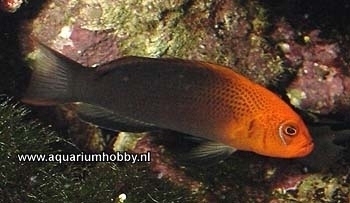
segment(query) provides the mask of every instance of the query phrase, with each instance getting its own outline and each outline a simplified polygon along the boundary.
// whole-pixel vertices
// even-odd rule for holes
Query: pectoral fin
[[[114,112],[102,107],[89,104],[85,103],[78,103],[78,110],[77,108],[79,118],[84,121],[97,125],[102,128],[114,131],[135,132],[140,132],[151,131],[157,129],[154,125],[134,119],[122,116]]]

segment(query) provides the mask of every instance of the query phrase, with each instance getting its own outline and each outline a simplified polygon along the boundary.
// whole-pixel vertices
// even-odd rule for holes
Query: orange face
[[[245,149],[262,155],[283,158],[293,158],[307,156],[313,149],[313,144],[312,139],[304,123],[296,113],[290,112],[287,114],[281,114],[270,112],[270,114],[258,115],[256,117],[249,121],[249,127],[247,131],[247,136],[243,139],[245,143]]]
[[[313,149],[313,142],[307,128],[302,120],[296,112],[291,108],[280,98],[262,86],[255,84],[244,78],[236,75],[236,79],[232,83],[237,90],[235,96],[232,100],[231,104],[233,111],[237,117],[229,124],[225,126],[225,136],[221,141],[237,149],[242,150],[252,151],[259,154],[272,157],[289,158],[303,157],[309,154]]]

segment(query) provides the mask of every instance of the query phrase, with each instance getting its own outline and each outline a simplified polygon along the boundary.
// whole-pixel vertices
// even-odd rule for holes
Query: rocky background
[[[0,200],[7,202],[350,202],[349,123],[350,101],[349,54],[350,4],[345,1],[280,1],[276,4],[272,1],[204,0],[175,0],[159,1],[137,0],[120,1],[112,0],[71,0],[27,1],[1,0],[0,5],[0,97]],[[31,72],[24,61],[31,57],[33,39],[38,40],[84,65],[92,68],[125,55],[136,55],[152,57],[175,57],[208,61],[232,67],[236,71],[276,92],[297,110],[307,122],[316,144],[316,150],[308,157],[297,160],[272,159],[245,152],[237,152],[224,162],[209,166],[200,165],[181,167],[169,145],[182,145],[176,140],[167,140],[171,132],[133,135],[125,133],[115,134],[81,122],[76,116],[73,105],[54,107],[30,107],[17,103],[27,84]],[[118,150],[127,150],[133,152],[152,152],[152,163],[21,163],[17,161],[16,153],[46,153],[112,152]]]

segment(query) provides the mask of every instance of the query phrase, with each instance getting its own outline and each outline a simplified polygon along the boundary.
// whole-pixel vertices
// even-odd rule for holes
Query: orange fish
[[[167,129],[211,140],[195,153],[199,156],[229,154],[237,150],[251,151],[266,156],[286,158],[301,157],[310,153],[313,148],[313,142],[305,125],[302,120],[291,108],[272,92],[226,67],[210,63],[189,60],[173,59],[159,59],[129,56],[121,58],[100,66],[96,69],[89,69],[39,43],[35,58],[30,64],[33,70],[31,81],[28,89],[22,101],[34,105],[52,105],[62,103],[79,102],[79,115],[81,119],[109,129],[134,132],[158,129]]]

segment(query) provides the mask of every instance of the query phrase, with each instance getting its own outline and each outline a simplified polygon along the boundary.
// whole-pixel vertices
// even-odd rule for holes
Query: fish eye
[[[283,123],[279,128],[279,136],[284,145],[288,145],[291,141],[291,138],[296,135],[298,134],[298,129],[296,125],[296,124],[289,122],[285,123]]]
[[[293,136],[297,134],[297,128],[295,126],[291,125],[286,125],[283,130],[284,134],[288,136]]]

